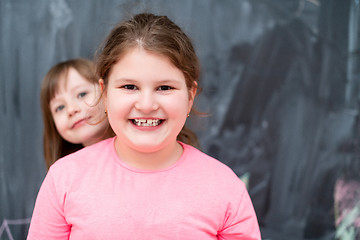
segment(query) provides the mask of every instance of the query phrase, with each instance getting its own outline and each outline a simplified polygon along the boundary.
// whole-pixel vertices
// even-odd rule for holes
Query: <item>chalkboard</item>
[[[63,0],[1,0],[0,5],[0,130],[0,239],[25,239],[37,193],[46,172],[42,151],[42,122],[39,98],[40,84],[47,70],[57,62],[77,57],[93,58],[95,51],[110,29],[121,19],[135,13],[146,11],[169,16],[191,36],[202,64],[201,86],[203,90],[196,102],[198,110],[208,113],[208,117],[190,118],[190,126],[198,134],[203,151],[219,159],[232,168],[247,184],[259,221],[264,239],[333,239],[336,233],[333,195],[336,182],[345,164],[356,164],[356,146],[359,108],[358,101],[360,76],[359,43],[359,0],[229,0],[225,1],[209,0],[115,0],[97,1],[79,0],[75,1]]]

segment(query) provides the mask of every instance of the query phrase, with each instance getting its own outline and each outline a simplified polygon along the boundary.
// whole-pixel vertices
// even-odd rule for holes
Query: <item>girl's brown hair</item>
[[[99,77],[104,80],[105,87],[107,86],[109,74],[113,65],[128,51],[136,47],[140,47],[147,51],[166,56],[178,69],[182,71],[185,77],[186,84],[189,91],[193,88],[197,88],[200,74],[200,64],[192,43],[188,36],[174,23],[167,16],[158,16],[147,13],[142,13],[135,16],[129,20],[122,22],[112,30],[105,40],[103,46],[97,54],[96,72]],[[200,147],[195,133],[185,126],[184,126],[177,138],[178,140],[196,147]]]
[[[95,73],[95,66],[93,62],[86,59],[78,58],[58,63],[49,70],[42,81],[40,97],[43,116],[44,131],[43,132],[43,150],[47,169],[58,159],[84,147],[80,144],[74,144],[67,141],[61,137],[56,128],[50,107],[50,102],[55,96],[59,88],[59,85],[66,77],[70,68],[74,68],[79,74],[92,84],[98,84],[98,78]],[[109,132],[113,132],[110,128]]]

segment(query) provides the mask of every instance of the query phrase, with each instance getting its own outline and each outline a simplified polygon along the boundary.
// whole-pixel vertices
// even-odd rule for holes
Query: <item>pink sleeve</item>
[[[53,240],[62,239],[69,239],[71,227],[66,221],[64,215],[64,210],[63,205],[65,197],[64,193],[62,197],[56,190],[51,173],[50,170],[43,182],[37,197],[32,217],[28,235],[27,240],[44,240],[55,239]]]
[[[223,240],[261,240],[261,236],[259,227],[256,215],[250,198],[246,188],[245,188],[242,194],[241,200],[236,204],[238,205],[233,207],[229,206],[226,219],[225,220],[224,226],[218,234],[218,239]]]

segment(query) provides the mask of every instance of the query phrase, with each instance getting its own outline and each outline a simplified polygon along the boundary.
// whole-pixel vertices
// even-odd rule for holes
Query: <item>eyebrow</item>
[[[71,88],[71,92],[73,90],[77,90],[78,88],[87,87],[91,87],[95,86],[95,84],[88,82],[90,83],[83,83],[76,85]]]
[[[143,81],[139,80],[138,80],[130,78],[117,78],[119,79],[115,79],[112,81],[116,84],[117,83],[138,83]],[[179,83],[183,80],[177,79],[164,79],[162,80],[156,80],[155,83],[158,84],[166,84],[175,83],[173,82],[178,83]]]
[[[65,90],[63,89],[64,91],[74,93],[72,92],[76,92],[79,89],[84,88],[91,87],[95,86],[95,84],[89,83],[91,85],[89,85],[82,83],[74,86],[70,89],[66,88]],[[61,92],[60,88],[57,89],[57,90],[50,101],[53,101],[58,99],[57,95]]]
[[[87,90],[95,87],[97,85],[90,83],[88,84],[82,83],[77,85],[70,87],[72,88],[66,88],[65,92],[71,92],[69,93],[74,94],[78,92],[79,91]],[[55,94],[54,98],[56,96]]]
[[[60,99],[52,98],[54,99],[50,100],[49,105],[48,105],[51,111],[52,111],[54,107],[56,107],[64,102]]]

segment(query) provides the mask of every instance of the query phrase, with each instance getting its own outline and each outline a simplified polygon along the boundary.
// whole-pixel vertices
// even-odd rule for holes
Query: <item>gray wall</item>
[[[342,174],[342,167],[355,158],[354,143],[358,127],[359,53],[359,3],[355,0],[270,0],[181,0],[150,0],[146,1],[134,0],[77,1],[63,0],[0,0],[0,7],[0,148],[0,239],[25,239],[37,192],[46,173],[42,152],[42,124],[39,96],[40,83],[47,70],[57,62],[76,57],[92,58],[97,47],[115,23],[132,13],[147,11],[167,15],[182,27],[192,37],[202,64],[202,92],[196,103],[199,110],[209,113],[208,118],[191,118],[191,126],[198,133],[203,151],[226,163],[240,176],[249,180],[249,189],[259,220],[264,239],[332,239],[335,231],[334,223],[333,190],[336,179]]]

